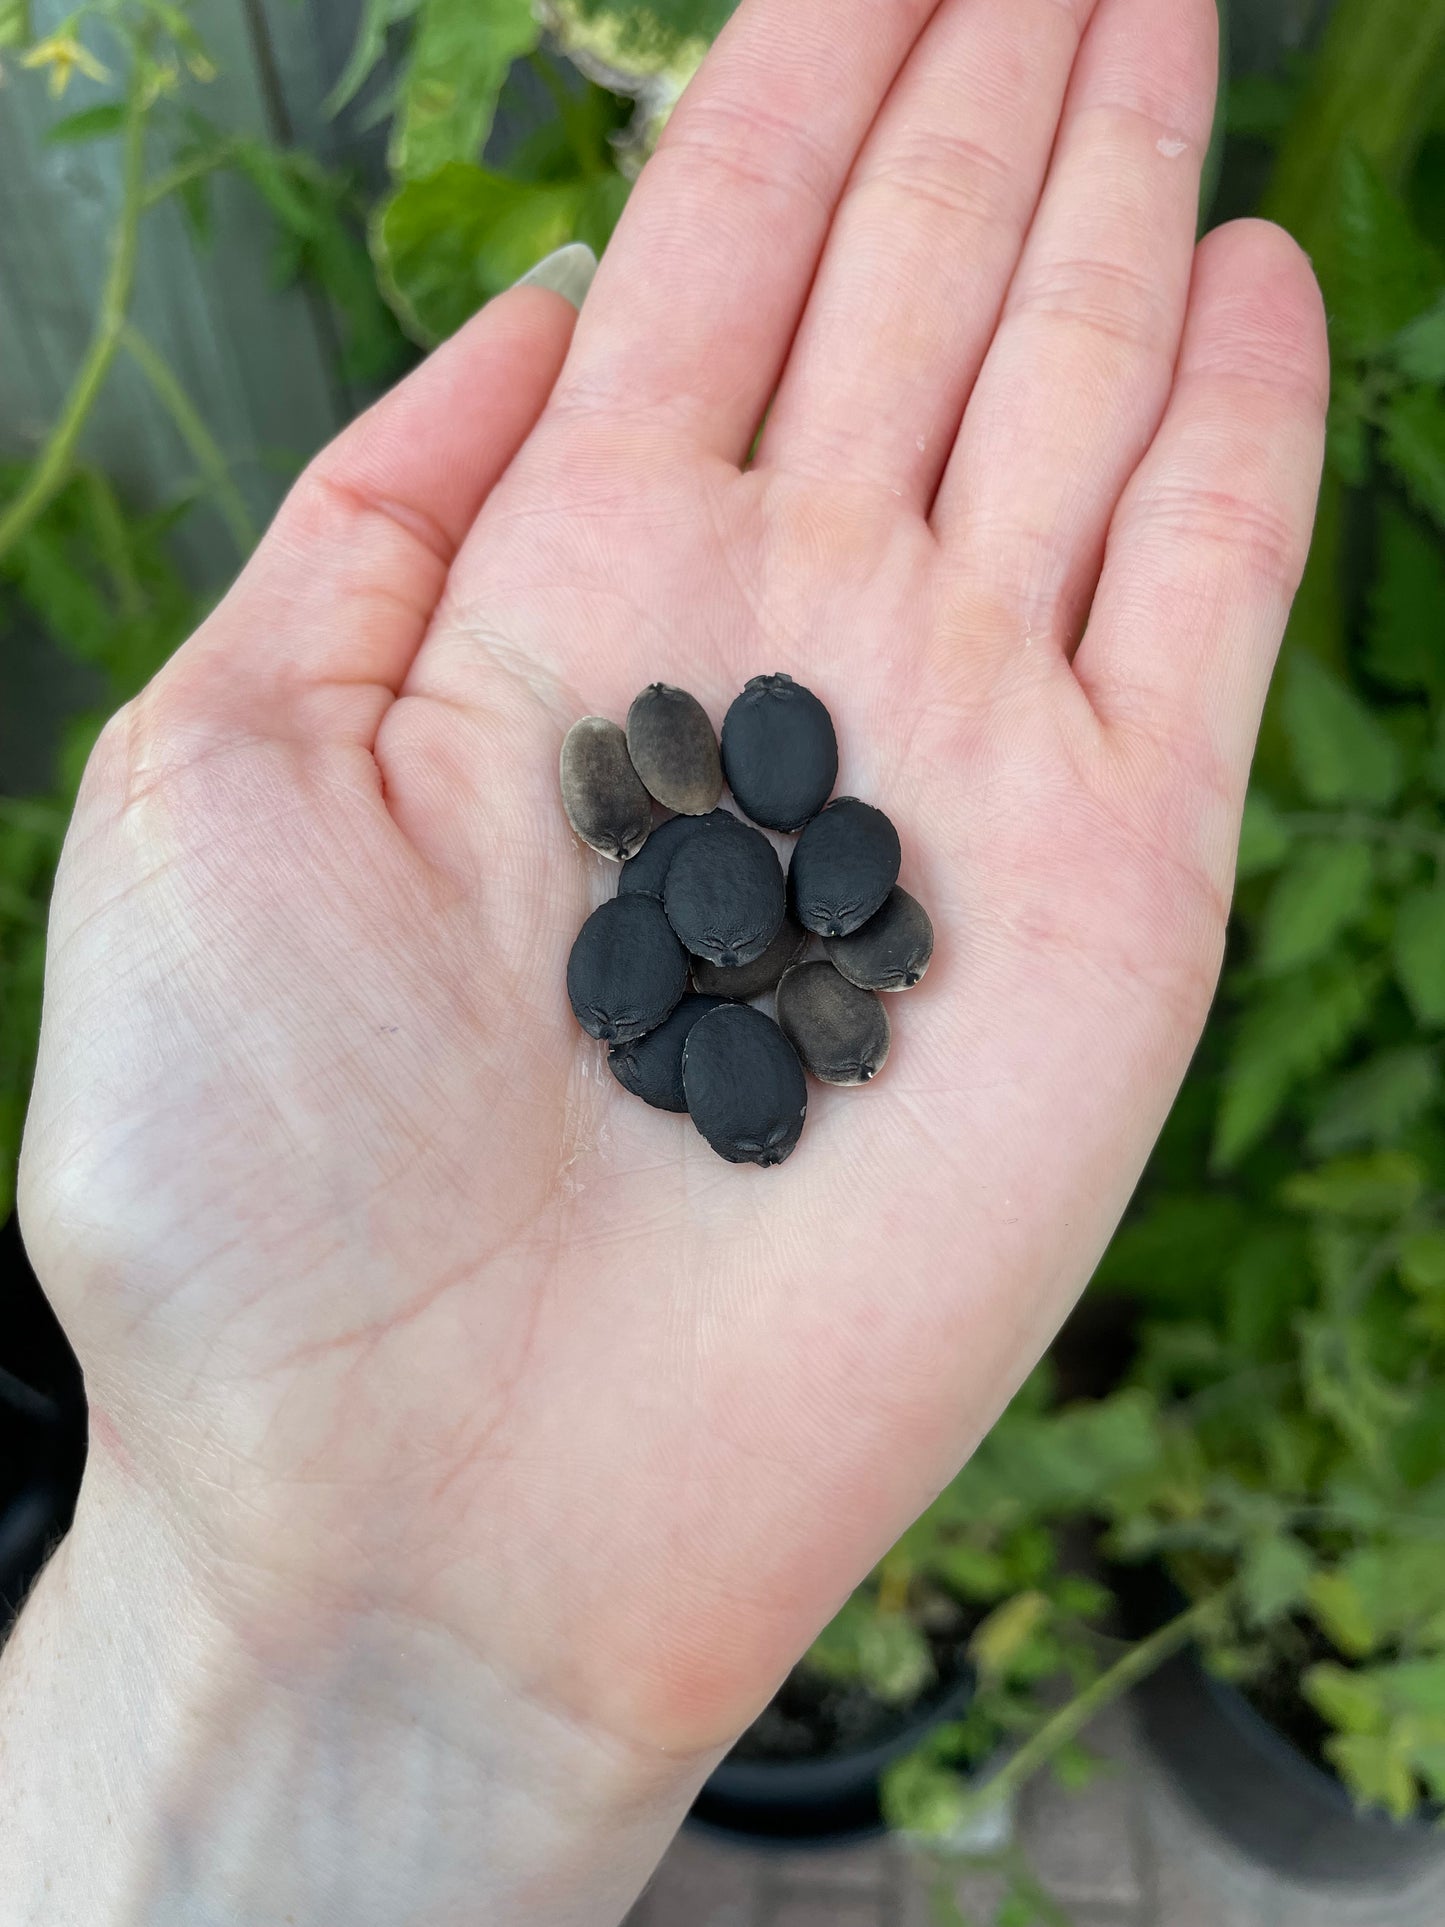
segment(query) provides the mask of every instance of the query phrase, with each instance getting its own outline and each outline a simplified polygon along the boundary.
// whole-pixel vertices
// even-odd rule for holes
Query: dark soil
[[[937,1673],[935,1681],[919,1699],[900,1705],[882,1700],[861,1683],[830,1680],[800,1665],[793,1671],[771,1703],[736,1743],[731,1756],[739,1760],[800,1762],[865,1751],[895,1739],[944,1701],[968,1671],[967,1644],[982,1614],[974,1614],[945,1630],[927,1630]]]
[[[1303,1697],[1298,1683],[1312,1665],[1326,1661],[1340,1664],[1340,1655],[1317,1627],[1296,1619],[1291,1626],[1291,1652],[1278,1657],[1264,1674],[1242,1685],[1240,1690],[1257,1712],[1311,1762],[1333,1777],[1337,1777],[1323,1747],[1332,1730]]]

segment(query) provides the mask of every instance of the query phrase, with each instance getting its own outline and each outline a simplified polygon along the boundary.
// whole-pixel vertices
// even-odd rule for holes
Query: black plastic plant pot
[[[86,1409],[81,1371],[28,1263],[14,1218],[0,1226],[0,1643],[54,1545],[69,1527],[84,1465],[86,1445]]]
[[[773,1760],[729,1756],[713,1771],[689,1814],[692,1824],[782,1846],[823,1848],[879,1835],[885,1830],[881,1801],[881,1778],[888,1767],[920,1744],[935,1725],[962,1718],[972,1701],[976,1684],[970,1672],[902,1714],[895,1732],[867,1747],[811,1759]]]
[[[1194,1648],[1175,1656],[1134,1690],[1144,1741],[1197,1812],[1241,1851],[1287,1878],[1304,1885],[1384,1888],[1406,1885],[1417,1872],[1445,1856],[1445,1841],[1434,1813],[1400,1824],[1381,1812],[1358,1810],[1342,1783],[1264,1717],[1239,1688],[1209,1672]],[[1116,1569],[1112,1576],[1127,1634],[1141,1638],[1187,1604],[1162,1567]]]

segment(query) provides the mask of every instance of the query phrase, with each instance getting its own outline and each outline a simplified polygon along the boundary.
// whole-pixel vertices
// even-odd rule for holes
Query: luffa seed
[[[777,934],[762,955],[753,963],[727,969],[697,957],[692,960],[692,978],[695,989],[702,993],[734,1001],[746,1001],[763,996],[775,989],[785,970],[799,958],[808,941],[808,935],[786,914]]]
[[[718,828],[685,840],[668,867],[663,899],[670,924],[690,953],[727,969],[754,962],[764,954],[784,920],[787,887],[774,849],[760,831],[739,823],[735,829]]]
[[[614,861],[633,858],[648,838],[652,820],[651,800],[629,757],[625,733],[614,723],[601,717],[587,717],[574,724],[563,741],[560,762],[561,789],[566,816],[577,835],[590,847]]]
[[[895,885],[879,910],[852,935],[824,938],[825,953],[837,970],[851,983],[866,990],[896,992],[916,985],[924,976],[932,956],[934,936],[931,920],[921,904],[904,889]]]
[[[777,989],[777,1021],[807,1070],[822,1082],[846,1087],[869,1083],[885,1065],[891,1041],[887,1012],[876,993],[853,986],[827,961],[814,961],[789,969]]]
[[[690,1030],[684,1051],[683,1078],[689,1112],[698,1130],[720,1156],[733,1163],[781,1164],[796,1146],[803,1127],[807,1102],[806,1082],[798,1056],[776,1024],[764,1014],[744,1004],[727,1003],[699,1019]]]
[[[653,683],[633,701],[627,718],[626,739],[633,767],[651,796],[665,807],[689,816],[703,816],[717,805],[722,789],[722,770],[717,739],[705,709],[689,692],[661,683]]]
[[[777,831],[794,832],[824,806],[836,780],[838,764],[836,736],[829,712],[817,696],[782,673],[751,679],[728,710],[722,729],[722,761],[727,780],[740,807],[752,820]]]
[[[725,810],[717,809],[704,816],[697,817],[682,815],[671,818],[654,829],[640,852],[622,866],[618,884],[618,895],[640,892],[661,898],[667,871],[677,851],[686,840],[696,833],[719,826],[738,828],[740,819]]]
[[[804,928],[826,937],[850,936],[880,909],[896,881],[902,857],[897,831],[883,812],[852,797],[838,799],[808,823],[794,848],[788,877],[793,914]]]
[[[629,1042],[658,1027],[678,1004],[687,989],[687,959],[658,900],[650,896],[638,894],[611,899],[589,915],[572,947],[567,968],[567,993],[580,1026],[591,1036],[609,1042]]]
[[[687,994],[658,1028],[631,1042],[615,1044],[609,1052],[609,1066],[620,1085],[654,1108],[680,1113],[688,1110],[683,1083],[683,1057],[686,1040],[694,1024],[722,1001],[715,997]]]

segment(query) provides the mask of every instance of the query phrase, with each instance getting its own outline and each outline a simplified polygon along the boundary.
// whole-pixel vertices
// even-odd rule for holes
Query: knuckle
[[[934,128],[896,138],[888,150],[861,171],[853,190],[854,197],[871,193],[889,202],[942,212],[950,218],[984,226],[1020,226],[1018,179],[1014,167],[983,143]]]
[[[1131,359],[1150,351],[1172,363],[1171,331],[1166,324],[1163,287],[1158,277],[1129,262],[1080,257],[1062,259],[1037,268],[1020,289],[1013,308],[1016,314],[1055,322],[1074,332],[1084,332],[1123,349]]]
[[[1292,517],[1269,505],[1262,492],[1203,484],[1159,484],[1137,504],[1136,512],[1154,540],[1175,552],[1186,543],[1198,553],[1213,553],[1232,565],[1235,571],[1276,597],[1291,598],[1300,584],[1307,550],[1305,535]]]

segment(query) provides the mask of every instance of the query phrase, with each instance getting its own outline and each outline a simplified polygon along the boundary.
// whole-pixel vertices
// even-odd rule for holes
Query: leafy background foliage
[[[1336,362],[1320,529],[1268,712],[1241,842],[1237,909],[1220,1003],[1144,1186],[1090,1291],[1129,1309],[1135,1348],[1106,1397],[1061,1403],[1058,1374],[1046,1363],[975,1458],[847,1605],[803,1664],[902,1707],[939,1688],[928,1631],[943,1610],[969,1625],[978,1700],[891,1775],[889,1815],[916,1833],[950,1834],[977,1800],[977,1772],[1005,1740],[1071,1782],[1088,1775],[1082,1718],[1186,1635],[1362,1801],[1403,1817],[1445,1799],[1445,251],[1445,0],[1340,0],[1319,51],[1236,85],[1222,195],[1229,213],[1263,202],[1311,249],[1326,290]],[[209,184],[224,170],[246,179],[274,217],[277,279],[306,276],[337,309],[352,371],[380,382],[566,239],[605,246],[641,160],[734,0],[368,0],[332,108],[365,99],[388,121],[387,183],[374,197],[312,156],[218,129],[201,110],[209,58],[186,11],[163,0],[95,0],[37,41],[23,0],[0,0],[0,58],[42,71],[55,89],[103,59],[116,97],[59,123],[56,140],[128,143],[140,120],[141,186],[128,220],[173,194],[210,245]],[[135,690],[191,627],[206,603],[169,561],[168,532],[197,499],[226,500],[227,470],[197,411],[162,365],[151,379],[196,459],[196,478],[157,514],[129,508],[82,458],[86,381],[35,463],[0,470],[0,622],[31,625],[90,667],[97,706],[71,725],[50,795],[0,800],[0,1212],[6,1210],[38,1019],[45,900],[74,785],[99,716]],[[1162,1561],[1182,1616],[1131,1656],[1099,1638],[1110,1588],[1078,1565],[1081,1525],[1119,1562]],[[1015,1867],[1009,1920],[1026,1923],[1041,1902]],[[121,304],[107,352],[137,354]]]

